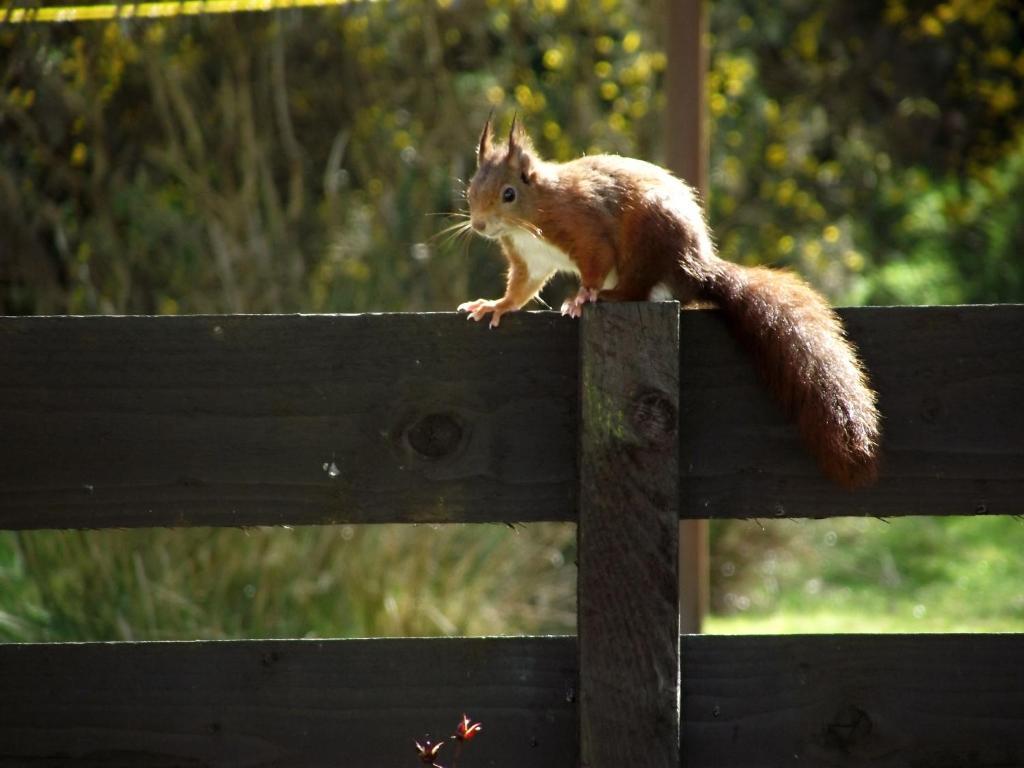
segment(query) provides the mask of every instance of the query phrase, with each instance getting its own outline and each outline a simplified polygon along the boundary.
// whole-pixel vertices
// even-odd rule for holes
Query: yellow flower
[[[985,57],[988,64],[994,67],[1001,68],[1008,68],[1013,61],[1013,57],[1009,50],[1004,47],[999,47],[991,50],[987,53]]]
[[[499,85],[493,85],[487,89],[486,96],[488,103],[493,106],[497,106],[501,104],[505,98],[505,92]]]
[[[994,112],[1006,112],[1013,108],[1017,102],[1017,96],[1015,90],[1005,79],[999,86],[992,91],[989,97],[989,103]]]
[[[843,254],[843,261],[847,268],[855,272],[862,271],[865,265],[865,259],[862,254],[854,250],[850,249],[845,251]]]
[[[813,261],[819,258],[822,252],[821,244],[816,240],[811,240],[803,244],[802,250],[804,255],[808,258]]]
[[[885,12],[885,20],[888,24],[893,25],[897,24],[903,20],[907,15],[906,7],[898,0],[889,2]]]
[[[765,159],[768,164],[773,167],[781,167],[786,161],[788,154],[785,147],[779,143],[772,143],[765,149]]]
[[[546,50],[543,56],[543,63],[546,68],[552,70],[557,70],[561,68],[564,60],[564,56],[560,49],[556,48],[551,48]]]
[[[603,99],[607,101],[613,101],[618,95],[620,90],[618,85],[612,81],[604,81],[600,87],[600,94]]]
[[[625,53],[633,53],[639,49],[642,39],[640,33],[634,30],[632,30],[625,35],[622,41],[622,46]]]
[[[826,242],[833,243],[838,242],[840,235],[840,231],[838,227],[834,225],[829,225],[824,228],[823,233],[823,238]]]
[[[787,205],[792,201],[793,197],[797,190],[797,184],[791,179],[784,179],[778,186],[776,193],[776,200],[782,205]]]
[[[919,24],[922,32],[927,35],[935,37],[942,34],[944,28],[942,22],[932,14],[926,14],[921,17]]]
[[[953,22],[956,18],[956,10],[948,3],[943,3],[934,10],[941,21],[947,24]]]
[[[76,167],[80,167],[84,165],[88,156],[88,150],[85,144],[81,142],[77,142],[74,146],[71,153],[70,160],[71,164]]]

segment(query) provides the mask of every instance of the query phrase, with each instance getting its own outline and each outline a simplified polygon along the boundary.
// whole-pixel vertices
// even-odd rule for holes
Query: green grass
[[[0,533],[0,641],[51,641],[290,637],[409,636],[572,633],[575,628],[575,530],[571,525],[537,524],[511,529],[505,526],[346,526],[288,529],[207,529]],[[727,521],[712,523],[712,587],[714,612],[706,621],[707,632],[731,634],[767,633],[1024,631],[1024,523],[1015,518],[962,518],[850,519],[815,521]]]
[[[718,610],[707,622],[707,632],[733,633],[1024,631],[1024,522],[1007,516],[954,518],[845,519],[814,521],[733,522],[713,524],[712,535],[715,552],[712,579],[714,603]]]
[[[12,533],[0,535],[0,641],[170,639],[470,635],[571,632],[575,620],[573,532],[569,525],[537,524],[513,530],[505,526],[346,526],[288,529],[208,529]]]
[[[1011,617],[969,618],[957,618],[946,615],[937,616],[920,613],[918,605],[904,604],[890,607],[886,612],[855,610],[813,610],[805,612],[782,610],[768,614],[712,615],[705,620],[703,631],[709,634],[742,635],[861,633],[959,633],[982,632],[1024,632],[1024,619]]]

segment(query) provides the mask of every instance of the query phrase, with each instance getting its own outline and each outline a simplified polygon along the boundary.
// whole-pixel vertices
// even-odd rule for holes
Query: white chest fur
[[[579,274],[579,267],[565,252],[541,238],[531,234],[525,230],[517,229],[507,234],[517,254],[525,263],[531,277],[538,278],[545,277],[556,271]],[[601,288],[606,289],[614,288],[618,281],[616,270],[613,268],[606,277]]]
[[[521,229],[510,231],[507,236],[515,250],[516,254],[525,262],[529,273],[532,277],[542,277],[548,275],[553,271],[579,273],[578,268],[565,252],[541,238]]]

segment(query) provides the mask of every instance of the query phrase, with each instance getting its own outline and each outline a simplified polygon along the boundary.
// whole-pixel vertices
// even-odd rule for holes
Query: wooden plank
[[[751,365],[713,312],[684,312],[681,322],[681,425],[684,516],[699,517],[792,517],[1007,514],[1024,514],[1024,318],[1024,305],[865,308],[840,312],[877,388],[883,421],[882,477],[874,488],[844,492],[827,483],[805,451],[793,426],[787,423],[758,380]]]
[[[456,314],[431,315],[0,318],[0,436],[0,528],[295,524],[340,522],[569,519],[575,499],[576,325],[554,315],[518,313],[493,332]]]
[[[629,303],[587,306],[580,325],[580,497],[578,528],[578,632],[580,675],[580,764],[595,768],[610,768],[624,765],[675,766],[679,763],[678,516],[678,450],[678,304]]]
[[[578,324],[548,313],[519,313],[492,332],[457,315],[0,318],[0,528],[293,524],[333,522],[575,520]],[[681,318],[681,452],[683,517],[733,517],[1024,513],[1024,353],[1024,306],[1000,306],[858,309],[841,312],[881,394],[885,457],[878,487],[849,494],[823,481],[792,426],[785,421],[715,313],[686,311]]]
[[[254,641],[37,645],[0,645],[0,766],[233,766],[416,766],[414,740],[438,740],[450,734],[464,711],[485,725],[482,734],[466,747],[463,763],[476,766],[527,765],[555,768],[575,765],[575,651],[572,639],[507,638],[503,639],[328,641]],[[442,748],[442,763],[450,765],[452,745]]]
[[[466,755],[465,766],[576,766],[575,697],[576,662],[573,638],[506,638],[461,640],[296,641],[0,645],[0,766],[258,766],[416,765],[410,742],[429,731],[435,739],[465,710],[484,722],[485,730]],[[686,768],[788,766],[908,766],[994,768],[1024,763],[1024,635],[847,636],[683,637],[682,763]]]
[[[833,768],[923,766],[930,768],[999,768],[1024,764],[1024,635],[978,635],[882,636],[687,637],[683,639],[683,765],[687,768],[768,768],[810,766]]]

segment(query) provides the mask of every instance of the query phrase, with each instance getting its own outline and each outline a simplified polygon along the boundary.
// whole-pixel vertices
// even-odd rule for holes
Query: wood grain
[[[546,313],[516,313],[495,332],[454,315],[0,318],[0,528],[295,524],[340,522],[575,520],[578,323]],[[680,387],[682,517],[823,517],[837,515],[1024,514],[1024,306],[857,309],[841,312],[880,393],[884,435],[883,473],[877,488],[849,493],[828,485],[755,376],[753,368],[714,312],[682,312]]]
[[[678,307],[673,304],[601,304],[585,308],[580,326],[580,420],[577,621],[580,667],[580,764],[593,768],[641,765],[652,768],[678,765],[679,649],[678,588]]]
[[[684,517],[794,517],[1009,514],[1024,514],[1024,310],[1024,305],[997,306],[865,308],[840,312],[878,393],[883,422],[882,474],[875,488],[850,492],[839,490],[822,477],[791,424],[787,423],[756,377],[754,369],[714,312],[684,312],[681,321],[681,425]]]
[[[411,740],[427,735],[437,738],[465,711],[484,722],[485,731],[466,754],[465,766],[564,768],[577,764],[575,720],[575,644],[572,638],[479,639],[0,645],[0,766],[69,766],[415,766]],[[682,765],[687,768],[854,767],[1002,768],[1024,764],[1024,635],[682,637]]]
[[[920,766],[931,768],[999,768],[1024,764],[1024,635],[836,635],[824,636],[732,637],[696,636],[683,638],[683,765],[687,768],[778,768],[782,766],[826,768],[898,768]]]
[[[413,740],[440,740],[451,734],[464,711],[483,724],[484,731],[467,748],[463,763],[470,766],[523,765],[557,768],[575,765],[575,648],[571,639],[504,639],[328,641],[257,641],[35,645],[0,645],[0,766],[190,766],[259,767],[417,766]],[[450,765],[454,745],[442,747],[442,763]]]
[[[0,436],[0,528],[295,524],[340,522],[537,520],[569,518],[575,498],[576,327],[554,315],[520,313],[503,322],[499,333],[454,314],[431,315],[0,318]]]

